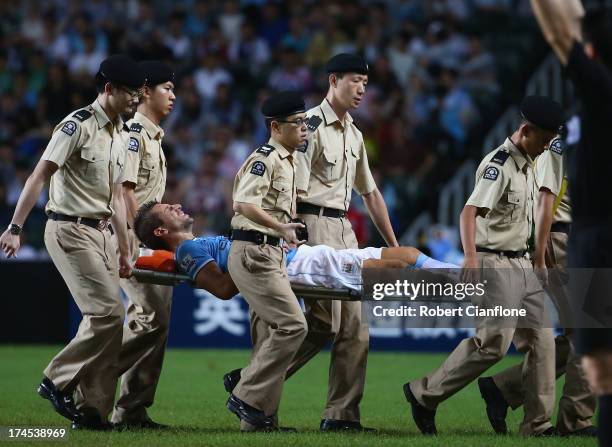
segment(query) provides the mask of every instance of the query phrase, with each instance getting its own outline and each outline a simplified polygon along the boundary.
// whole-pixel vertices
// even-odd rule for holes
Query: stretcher
[[[173,253],[165,250],[148,250],[144,249],[141,253],[132,271],[133,277],[139,282],[173,286],[185,283],[195,286],[193,280],[187,275],[179,273],[176,264]],[[350,301],[359,301],[363,299],[362,294],[356,291],[348,289],[335,289],[320,287],[312,287],[296,285],[292,285],[292,289],[297,296],[304,299],[324,299]]]
[[[195,286],[194,281],[187,275],[179,274],[173,252],[162,250],[156,250],[142,249],[132,272],[133,276],[140,282],[174,286],[185,283]],[[305,299],[319,299],[349,301],[371,301],[372,297],[351,289],[342,289],[306,286],[296,284],[292,284],[291,287],[297,297]],[[424,300],[418,299],[414,301],[428,301],[457,303],[453,297]],[[386,295],[385,300],[413,301],[404,296],[395,297]]]

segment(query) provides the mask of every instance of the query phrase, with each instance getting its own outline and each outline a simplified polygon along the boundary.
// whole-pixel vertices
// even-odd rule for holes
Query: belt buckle
[[[106,230],[108,228],[109,222],[107,219],[101,219],[96,226],[97,230],[102,231]]]
[[[265,243],[265,235],[263,234],[258,232],[257,234],[256,232],[256,237],[255,242],[256,244],[261,245]]]

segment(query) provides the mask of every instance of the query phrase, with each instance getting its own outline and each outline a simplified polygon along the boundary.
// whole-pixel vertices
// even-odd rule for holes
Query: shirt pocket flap
[[[141,168],[145,170],[150,171],[155,169],[155,164],[151,160],[143,159],[141,162]]]
[[[359,147],[351,146],[350,150],[353,156],[358,160],[360,159],[360,154]]]
[[[512,204],[517,205],[521,204],[522,200],[521,193],[517,192],[513,192],[512,191],[508,192],[508,202]]]
[[[290,183],[286,180],[274,180],[272,183],[272,188],[280,192],[286,192],[290,191],[291,187]]]
[[[83,148],[80,153],[81,155],[81,159],[91,163],[103,160],[103,157],[94,149]]]
[[[334,155],[332,150],[325,147],[323,150],[323,155],[327,163],[334,165],[337,163],[337,156],[335,153]]]

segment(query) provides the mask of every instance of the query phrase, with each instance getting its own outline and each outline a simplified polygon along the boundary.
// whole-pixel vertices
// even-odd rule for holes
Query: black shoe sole
[[[379,430],[373,428],[369,428],[365,427],[361,428],[341,427],[333,428],[326,427],[328,428],[320,428],[321,433],[322,432],[339,432],[366,433],[375,433]]]
[[[42,383],[37,387],[37,393],[43,398],[50,402],[54,410],[63,417],[73,422],[76,416],[71,414],[63,408],[56,404],[52,396],[52,391],[48,389],[49,388]]]
[[[492,394],[490,389],[486,385],[486,381],[482,378],[478,378],[478,387],[482,398],[485,402],[486,406],[486,410],[487,416],[491,426],[496,433],[501,435],[505,435],[508,433],[507,426],[505,419],[494,414],[492,414],[492,410],[490,410],[491,404],[490,406],[489,401],[495,401],[496,397]]]
[[[403,387],[403,391],[406,399],[409,404],[410,403],[413,420],[423,435],[437,435],[437,429],[435,425],[435,421],[432,422],[432,427],[424,425],[416,414],[419,410],[426,411],[432,411],[423,406],[417,401],[410,388],[410,384],[406,383]]]
[[[162,424],[154,423],[131,423],[127,424],[119,423],[117,424],[111,424],[113,431],[123,432],[124,431],[141,431],[145,430],[152,431],[160,431],[170,429],[170,426]]]
[[[112,431],[114,427],[110,424],[98,424],[90,425],[72,422],[71,429],[77,431]]]
[[[229,397],[226,405],[229,411],[233,413],[240,419],[260,429],[264,430],[269,429],[273,429],[273,424],[269,424],[263,423],[259,418],[255,418],[251,416],[246,412],[240,410],[240,408],[238,404],[232,400],[232,396]]]

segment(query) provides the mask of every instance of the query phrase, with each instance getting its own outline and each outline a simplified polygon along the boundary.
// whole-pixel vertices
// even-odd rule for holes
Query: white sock
[[[430,269],[438,269],[443,268],[447,269],[460,268],[459,266],[449,263],[442,262],[432,258],[422,253],[421,253],[417,259],[415,267],[419,268]]]

